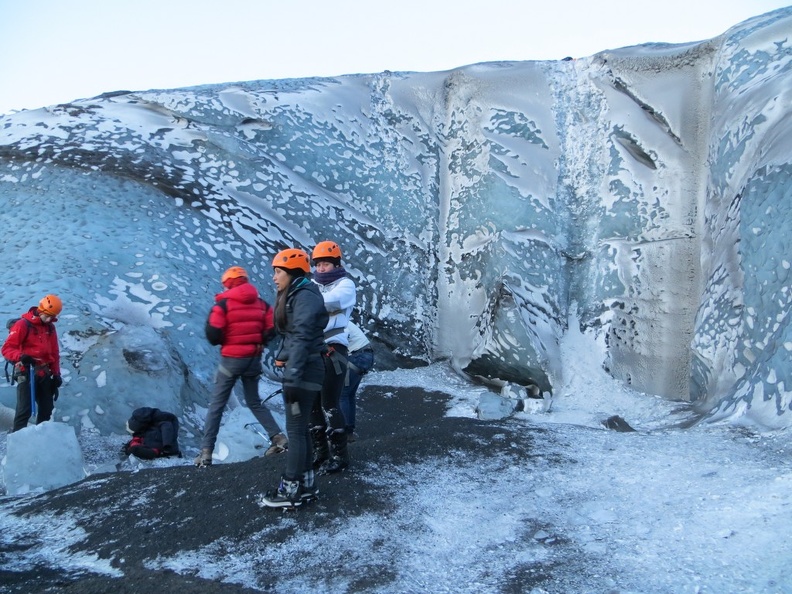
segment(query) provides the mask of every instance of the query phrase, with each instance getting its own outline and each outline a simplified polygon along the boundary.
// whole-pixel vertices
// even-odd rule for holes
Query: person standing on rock
[[[348,442],[344,417],[339,406],[339,399],[346,380],[347,370],[348,338],[346,328],[356,301],[356,286],[341,264],[341,248],[333,241],[322,241],[315,246],[312,256],[315,271],[313,277],[321,292],[329,318],[324,334],[328,348],[324,359],[325,373],[320,401],[315,404],[311,420],[311,433],[314,444],[314,466],[322,474],[341,472],[349,465]]]
[[[292,248],[281,251],[273,259],[273,280],[277,289],[274,318],[276,331],[282,336],[282,342],[275,355],[275,365],[283,370],[283,395],[290,446],[287,452],[285,470],[277,487],[267,492],[259,501],[260,505],[275,508],[297,507],[319,495],[312,464],[313,456],[309,422],[314,403],[320,396],[324,374],[323,354],[327,348],[324,342],[324,329],[329,319],[318,287],[307,278],[310,271],[310,260],[304,251]]]
[[[200,453],[194,460],[195,466],[204,467],[212,465],[212,455],[218,434],[223,413],[237,380],[241,378],[246,404],[270,437],[271,444],[264,455],[271,455],[285,451],[288,446],[288,441],[269,410],[262,402],[257,388],[262,371],[261,356],[264,347],[273,336],[273,311],[269,304],[259,297],[258,291],[249,281],[248,273],[241,266],[232,266],[226,270],[220,279],[225,291],[215,296],[215,303],[210,311],[205,330],[208,341],[213,345],[220,345],[220,362],[216,373],[214,387],[206,417]]]
[[[59,389],[62,384],[58,339],[55,324],[63,306],[61,300],[57,295],[49,294],[40,300],[38,307],[32,307],[11,325],[8,337],[0,350],[5,359],[14,363],[14,378],[17,382],[17,397],[16,410],[12,432],[26,428],[31,417],[35,414],[37,424],[50,420]]]

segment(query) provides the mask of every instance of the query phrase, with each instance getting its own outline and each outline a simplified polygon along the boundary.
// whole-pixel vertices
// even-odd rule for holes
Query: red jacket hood
[[[259,295],[257,290],[251,283],[245,283],[227,290],[215,296],[215,301],[218,302],[224,299],[228,299],[238,301],[244,303],[253,303],[258,299]]]

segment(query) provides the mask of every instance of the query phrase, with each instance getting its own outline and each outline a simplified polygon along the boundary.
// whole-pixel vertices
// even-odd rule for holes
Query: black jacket
[[[315,284],[304,277],[295,279],[288,290],[286,301],[286,327],[277,329],[283,336],[281,347],[274,358],[285,363],[283,383],[287,387],[294,387],[314,391],[320,390],[324,374],[324,365],[321,358],[326,349],[324,338],[324,329],[329,319],[320,290]]]

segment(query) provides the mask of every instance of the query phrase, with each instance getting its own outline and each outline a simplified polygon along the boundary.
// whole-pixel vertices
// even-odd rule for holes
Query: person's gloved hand
[[[59,391],[56,387],[53,392],[53,402],[57,402],[59,395]]]
[[[53,375],[51,378],[52,388],[56,389],[62,386],[62,377],[59,375]]]
[[[34,360],[32,356],[26,354],[22,354],[20,357],[20,363],[24,366],[28,367],[34,365]]]

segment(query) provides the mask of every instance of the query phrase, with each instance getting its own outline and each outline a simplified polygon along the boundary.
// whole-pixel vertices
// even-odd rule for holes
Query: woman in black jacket
[[[274,312],[275,329],[282,337],[282,343],[275,357],[275,366],[283,368],[283,395],[285,403],[286,429],[289,439],[285,471],[277,488],[269,491],[261,498],[261,505],[269,507],[298,507],[305,501],[315,498],[318,493],[312,466],[312,443],[309,431],[310,414],[315,400],[320,395],[324,374],[323,354],[326,349],[324,341],[324,329],[329,319],[319,288],[305,276],[310,272],[310,261],[306,253],[298,249],[287,249],[278,253],[273,260],[273,279],[277,289]]]

